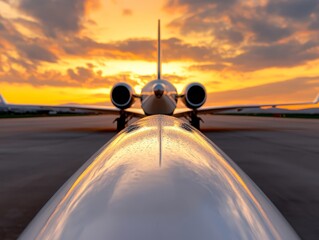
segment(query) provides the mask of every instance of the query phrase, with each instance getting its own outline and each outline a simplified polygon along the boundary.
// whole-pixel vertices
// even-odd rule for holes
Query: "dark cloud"
[[[215,9],[220,12],[225,10],[233,6],[237,1],[238,0],[222,0],[224,1],[218,0],[195,0],[197,1],[189,0],[169,0],[164,8],[169,9],[173,9],[177,7],[177,8],[181,6],[186,7],[188,11],[191,11],[196,12],[202,9],[203,6],[210,7]]]
[[[172,11],[175,9],[186,9],[184,14],[180,17],[175,19],[167,26],[178,29],[181,33],[186,35],[192,33],[210,33],[214,32],[218,28],[222,28],[217,30],[220,32],[224,32],[222,30],[226,31],[225,27],[227,27],[225,21],[225,13],[227,14],[231,13],[236,6],[238,1],[236,0],[227,0],[223,1],[217,0],[201,0],[197,1],[185,0],[169,0],[165,6],[166,11]]]
[[[309,18],[312,13],[316,13],[319,9],[318,8],[319,4],[318,0],[270,0],[267,6],[267,11],[271,14],[275,14],[283,17],[287,17],[291,19],[298,20],[305,20],[309,19]]]
[[[62,38],[58,39],[58,43],[66,54],[71,55],[86,57],[99,57],[115,59],[128,59],[132,60],[141,59],[146,60],[155,59],[155,41],[148,39],[129,39],[122,41],[113,42],[105,43],[100,43],[86,37],[70,37],[66,38]]]
[[[319,44],[319,43],[315,42],[309,42],[302,44],[296,41],[292,41],[287,43],[262,46],[248,46],[244,49],[245,52],[233,58],[228,59],[229,62],[233,63],[238,70],[251,71],[271,67],[289,67],[298,65],[317,58],[319,57],[319,51],[315,49]]]
[[[271,103],[269,102],[263,102],[267,99],[272,99],[272,103],[278,103],[284,101],[312,101],[315,97],[319,88],[319,76],[315,77],[303,77],[285,80],[272,83],[265,84],[253,87],[249,87],[241,89],[235,90],[226,91],[210,93],[208,97],[208,100],[216,104],[221,103],[225,104],[225,100],[229,99],[229,103],[233,104],[235,100],[238,103],[252,103],[253,100],[256,103]],[[308,96],[307,100],[304,96]]]
[[[254,21],[250,21],[247,25],[255,36],[255,41],[258,42],[262,43],[264,42],[269,43],[276,42],[291,35],[292,34],[292,30],[287,27],[282,27],[278,25],[278,23],[268,21],[267,19],[258,19]]]
[[[318,50],[319,43],[316,41],[310,41],[303,43],[294,40],[284,43],[276,43],[264,45],[251,44],[240,48],[243,53],[230,57],[224,57],[221,53],[219,58],[211,59],[213,63],[206,64],[191,65],[190,70],[211,71],[221,71],[225,69],[240,71],[253,71],[273,67],[281,68],[282,67],[291,67],[306,63],[309,61],[314,60],[319,58],[319,48]],[[214,63],[217,59],[220,63]]]
[[[175,38],[169,38],[171,39],[164,40],[163,43],[163,49],[165,49],[164,53],[163,54],[163,59],[167,61],[180,60],[192,60],[202,62],[202,61],[213,60],[217,60],[219,59],[219,55],[217,51],[217,49],[204,45],[194,45],[183,42],[181,39]]]
[[[5,29],[4,25],[0,22],[0,31],[5,30]]]
[[[17,48],[23,56],[21,57],[25,57],[32,61],[55,62],[57,62],[58,58],[57,56],[47,49],[36,44],[16,44]]]
[[[309,24],[309,29],[312,30],[319,31],[319,15],[315,17]]]
[[[235,44],[235,43],[237,44],[241,43],[244,39],[244,36],[242,32],[232,28],[231,29],[227,28],[216,28],[215,32],[214,30],[215,37],[216,35],[218,39],[224,40],[227,42]]]
[[[146,60],[152,60],[156,61],[157,48],[157,44],[156,40],[150,39],[127,39],[127,40],[108,43],[98,43],[90,41],[82,42],[88,47],[79,48],[79,50],[87,49],[91,53],[103,52],[103,56],[108,56],[113,58],[128,59],[135,60],[133,59]],[[176,38],[170,38],[162,40],[162,45],[165,50],[163,53],[163,60],[166,61],[193,60],[200,61],[204,61],[215,57],[214,49],[206,46],[198,46],[190,44],[184,42],[180,39]]]
[[[318,58],[318,43],[319,33],[317,8],[318,0],[270,0],[263,5],[260,1],[250,1],[228,0],[224,1],[216,0],[168,0],[165,9],[169,11],[178,11],[182,14],[167,26],[173,28],[183,35],[198,34],[198,43],[189,43],[181,37],[174,37],[163,40],[163,60],[167,62],[172,61],[194,61],[198,63],[191,67],[190,70],[208,71],[222,71],[226,69],[241,71],[252,71],[272,67],[289,67],[304,63]],[[0,53],[5,56],[14,65],[18,65],[26,69],[34,69],[43,62],[57,62],[61,59],[78,57],[103,61],[111,59],[156,61],[156,39],[129,39],[111,42],[97,42],[89,37],[78,34],[83,28],[83,23],[86,13],[87,5],[91,1],[81,0],[19,0],[18,8],[33,18],[6,19],[0,16]],[[79,80],[82,76],[93,77],[86,75],[93,72],[81,68],[70,70],[67,75],[74,80]],[[22,26],[32,32],[37,36],[32,38],[24,34],[17,25]],[[210,36],[212,41],[203,43],[201,38],[202,34],[207,40]],[[130,14],[131,9],[123,9],[123,14]],[[295,17],[294,13],[299,6],[301,12]],[[3,46],[10,48],[10,52],[2,50]],[[304,20],[296,23],[294,19]],[[301,2],[306,3],[300,7]]]
[[[168,25],[169,28],[179,31],[182,35],[188,35],[194,33],[203,33],[207,34],[208,33],[212,33],[214,29],[214,22],[210,19],[212,18],[208,17],[201,16],[201,12],[197,14],[186,14],[185,16],[172,20]]]
[[[187,5],[189,10],[185,16],[173,20],[168,26],[172,28],[177,28],[182,34],[186,35],[192,33],[197,33],[210,34],[218,40],[238,45],[244,41],[246,36],[253,34],[255,38],[249,39],[257,42],[264,42],[269,43],[278,41],[291,35],[293,31],[292,26],[276,20],[267,12],[265,8],[257,7],[249,7],[241,1],[213,1],[205,6],[204,1],[195,2],[187,1],[174,1],[173,7],[178,3],[182,6]],[[197,11],[191,11],[196,6]],[[169,2],[167,8],[173,3]]]
[[[11,68],[10,72],[3,73],[0,77],[0,81],[2,82],[6,82],[12,84],[28,84],[36,87],[47,86],[73,86],[73,84],[65,79],[63,75],[58,72],[54,71],[47,71],[43,73],[39,73],[35,71],[31,71],[27,73],[23,73],[17,70]]]
[[[60,33],[76,33],[84,26],[82,25],[85,11],[86,0],[44,0],[20,0],[19,7],[22,11],[35,18],[42,26],[44,32],[49,36],[53,37]]]
[[[222,51],[216,51],[214,52],[221,63],[232,63],[233,67],[227,67],[241,71],[251,71],[271,67],[289,67],[299,65],[318,58],[318,50],[316,42],[319,36],[319,1],[315,0],[270,0],[265,3],[258,1],[249,2],[232,0],[226,1],[211,1],[171,0],[166,3],[166,11],[178,11],[184,13],[171,21],[167,26],[175,31],[179,31],[183,35],[196,34],[199,36],[211,36],[214,40],[213,42],[214,46],[222,46],[226,43],[229,47]],[[216,56],[210,59],[206,59],[209,64],[194,67],[198,69],[207,70],[209,69],[214,70],[221,66],[215,66]]]
[[[137,56],[144,59],[151,59],[156,56],[154,54],[156,50],[156,48],[155,41],[148,39],[128,39],[128,40],[116,42],[104,45],[110,49],[117,50],[120,52]]]
[[[99,74],[92,73],[91,77],[86,79],[84,78],[78,78],[77,72],[75,76],[71,76],[67,73],[62,73],[58,71],[46,71],[42,73],[35,71],[28,73],[21,73],[17,71],[14,70],[0,76],[0,81],[9,83],[14,84],[19,83],[28,84],[37,87],[49,86],[58,87],[82,87],[89,88],[106,87],[110,86],[119,79],[115,76],[103,77]],[[73,70],[76,72],[77,70]]]
[[[16,65],[23,69],[27,71],[33,71],[37,69],[37,64],[33,62],[28,60],[29,59],[18,57],[12,56],[7,53],[4,53],[3,56],[6,56],[7,60],[6,63],[11,72],[13,68],[14,70],[14,66]]]
[[[81,56],[99,56],[105,58],[119,59],[140,60],[156,61],[157,47],[157,41],[153,39],[130,39],[107,43],[99,43],[87,38],[70,38],[68,39],[62,39],[59,44],[67,54]],[[177,38],[162,39],[163,50],[163,61],[174,61],[189,60],[200,61],[200,62],[218,58],[219,56],[217,49],[203,45],[195,45],[187,43]]]
[[[26,36],[19,32],[14,24],[15,23],[21,24],[25,27],[39,33],[39,27],[38,23],[32,21],[21,19],[10,20],[2,18],[4,27],[0,39],[4,41],[16,49],[20,58],[26,59],[27,62],[32,62],[36,65],[42,62],[56,62],[65,57],[73,56],[91,59],[91,58],[135,60],[139,60],[156,61],[157,47],[157,43],[155,39],[125,39],[127,40],[104,43],[97,42],[88,37],[81,37],[77,35],[60,35],[53,39],[44,37],[32,38]],[[163,60],[167,62],[172,61],[194,60],[199,62],[215,60],[219,59],[218,50],[209,46],[201,45],[195,45],[185,42],[178,38],[169,38],[162,41],[163,47],[165,50],[163,53]],[[23,67],[30,67],[30,65],[23,63]]]
[[[19,58],[15,55],[10,56],[13,61],[26,69],[36,66],[42,62],[56,62],[66,57],[80,57],[88,59],[115,59],[156,61],[157,47],[157,43],[155,39],[127,39],[122,41],[118,41],[106,43],[97,42],[88,37],[82,37],[75,35],[58,36],[53,39],[44,37],[42,38],[34,38],[28,37],[19,32],[13,22],[3,18],[3,25],[4,27],[0,36],[0,46],[2,41],[17,51]],[[203,45],[195,45],[187,43],[177,38],[169,38],[162,41],[163,47],[165,50],[163,53],[163,60],[167,62],[174,61],[192,60],[197,62],[210,61],[213,59],[218,60],[219,56],[217,49]],[[38,25],[35,22],[18,19],[14,22],[27,26],[37,29]]]
[[[87,88],[108,87],[112,86],[118,82],[124,81],[135,86],[139,84],[136,76],[133,77],[133,74],[129,72],[124,72],[114,75],[104,75],[102,71],[95,69],[95,65],[89,63],[85,66],[80,66],[73,69],[70,68],[67,70],[65,78],[69,80],[72,85],[77,87],[82,86]]]
[[[302,43],[296,41],[292,41],[281,43],[273,42],[265,44],[261,44],[266,37],[260,37],[264,33],[259,33],[255,38],[260,40],[258,44],[254,42],[243,46],[235,46],[225,52],[216,47],[203,44],[199,45],[191,44],[185,42],[178,38],[174,38],[164,39],[162,43],[164,51],[163,56],[164,61],[195,61],[202,64],[192,66],[189,70],[212,71],[221,71],[224,69],[234,69],[238,71],[253,71],[270,67],[288,67],[297,65],[318,58],[318,45],[315,40]],[[59,36],[53,40],[49,38],[29,38],[23,35],[16,30],[13,24],[6,20],[2,23],[4,28],[0,37],[0,46],[3,41],[15,48],[20,58],[13,55],[7,57],[12,63],[17,64],[26,69],[33,69],[42,62],[58,62],[60,58],[72,56],[80,57],[88,59],[115,59],[156,61],[156,40],[150,39],[129,39],[121,41],[102,43],[97,42],[87,37],[71,36]],[[274,39],[283,38],[287,33],[278,29],[274,32],[270,31],[263,23],[259,22],[245,25],[251,28],[255,27],[257,32],[261,29],[268,33],[267,36],[269,41]],[[224,35],[225,39],[228,35],[234,34],[233,41],[237,38],[242,40],[242,35],[236,36],[236,32],[223,27],[219,29],[219,36]],[[69,72],[69,76],[73,75],[74,80],[78,79],[80,75],[87,76],[88,72],[83,71],[83,69],[76,69]],[[234,54],[236,50],[241,50],[241,54]],[[26,23],[33,25],[33,22]],[[240,22],[247,21],[246,19]]]
[[[7,49],[4,50],[3,55],[8,59],[11,64],[17,64],[26,69],[34,69],[35,65],[37,65],[42,62],[57,62],[58,58],[55,53],[48,49],[52,45],[45,40],[37,38],[28,38],[18,31],[12,22],[4,18],[0,17],[1,22],[2,20],[3,29],[1,30],[0,41],[0,45],[1,43],[5,44]],[[12,51],[8,51],[8,49],[15,50],[17,54],[12,54]]]
[[[75,70],[71,69],[69,69],[67,70],[67,74],[68,74],[70,78],[79,81],[86,81],[88,79],[92,79],[90,78],[94,77],[94,72],[92,72],[91,68],[79,67],[78,66]],[[97,73],[99,77],[102,75],[102,72],[100,71]]]

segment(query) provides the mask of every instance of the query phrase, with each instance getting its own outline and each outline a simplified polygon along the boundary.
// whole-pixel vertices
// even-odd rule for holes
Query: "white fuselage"
[[[175,87],[171,83],[166,80],[159,79],[161,80],[154,80],[145,85],[146,86],[142,89],[141,98],[142,109],[146,115],[152,115],[159,114],[168,115],[172,115],[176,107],[177,101],[177,91]]]
[[[72,239],[83,240],[87,239],[140,240],[153,240],[172,239],[176,240],[251,239],[271,240],[276,239],[299,239],[287,222],[265,196],[238,166],[199,132],[185,122],[169,116],[155,115],[140,120],[127,128],[106,145],[70,178],[38,214],[21,236],[19,240],[50,239],[68,240]]]

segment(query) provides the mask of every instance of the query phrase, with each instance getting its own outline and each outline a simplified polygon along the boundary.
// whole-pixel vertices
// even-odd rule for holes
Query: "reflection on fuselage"
[[[20,239],[115,239],[119,240],[134,239],[138,240],[149,239],[260,239],[298,239],[294,232],[269,201],[241,170],[213,144],[200,133],[186,123],[171,117],[160,115],[144,118],[123,131],[104,147],[75,174],[54,197],[35,219],[24,233]]]

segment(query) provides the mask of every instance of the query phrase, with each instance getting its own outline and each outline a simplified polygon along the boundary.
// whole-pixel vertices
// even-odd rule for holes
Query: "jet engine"
[[[183,91],[183,96],[182,100],[187,107],[192,109],[196,109],[202,106],[206,101],[207,95],[206,97],[206,92],[205,88],[202,84],[198,83],[191,83],[186,86]]]
[[[111,100],[114,106],[115,106],[120,109],[125,109],[131,107],[134,102],[134,95],[133,97],[134,92],[133,88],[129,85],[125,83],[118,83],[112,88],[111,93]]]

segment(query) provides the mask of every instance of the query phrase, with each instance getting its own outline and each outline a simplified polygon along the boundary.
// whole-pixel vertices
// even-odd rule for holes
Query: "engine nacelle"
[[[131,107],[134,102],[134,95],[133,97],[134,92],[133,88],[129,85],[126,83],[118,83],[112,88],[111,93],[111,100],[114,106],[115,106],[120,109],[125,109]]]
[[[196,109],[202,106],[206,101],[207,96],[206,93],[205,87],[201,84],[199,83],[191,83],[184,88],[183,92],[183,96],[182,100],[187,107],[192,109]]]

